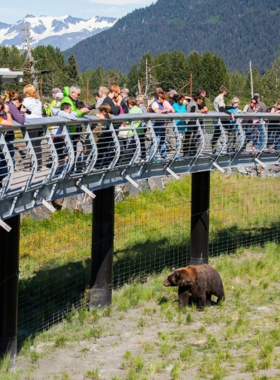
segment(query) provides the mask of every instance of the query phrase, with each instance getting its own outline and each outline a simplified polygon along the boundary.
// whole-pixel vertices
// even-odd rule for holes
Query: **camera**
[[[32,112],[23,105],[22,104],[21,108],[27,111],[24,112],[29,115],[32,113]]]
[[[91,110],[96,109],[96,105],[92,105],[87,107],[89,108],[87,109]]]

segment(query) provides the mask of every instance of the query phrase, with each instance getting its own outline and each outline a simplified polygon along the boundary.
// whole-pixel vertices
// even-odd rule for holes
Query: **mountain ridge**
[[[280,31],[279,19],[280,11],[280,5],[271,0],[241,0],[234,2],[224,0],[221,4],[220,0],[199,0],[195,2],[187,0],[159,0],[146,8],[138,9],[118,20],[113,27],[95,36],[85,39],[65,52],[66,56],[73,51],[79,62],[80,70],[96,69],[100,64],[104,70],[115,69],[127,72],[135,62],[139,63],[139,60],[143,54],[149,51],[155,56],[165,51],[181,50],[187,55],[194,51],[203,54],[207,51],[221,56],[225,61],[227,66],[231,71],[235,69],[243,71],[248,69],[249,61],[253,59],[254,67],[263,70],[269,67],[271,63],[280,53],[280,45],[278,38]]]
[[[44,15],[37,17],[30,14],[13,24],[0,23],[0,45],[9,46],[13,46],[14,45],[21,49],[25,46],[23,41],[25,37],[25,34],[23,29],[26,24],[29,28],[30,36],[30,40],[33,47],[40,45],[50,45],[65,50],[84,39],[109,28],[116,22],[116,18],[95,16],[88,20],[73,17],[69,15],[57,17],[45,16]]]

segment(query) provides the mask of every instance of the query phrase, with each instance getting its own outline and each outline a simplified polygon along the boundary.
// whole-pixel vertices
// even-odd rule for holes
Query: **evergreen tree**
[[[10,70],[17,71],[23,71],[24,67],[24,63],[25,57],[24,53],[21,53],[18,48],[14,47],[0,46],[0,67],[5,68],[9,68]],[[22,84],[18,83],[13,83],[7,82],[9,83],[3,83],[2,88],[2,90],[11,90],[20,91]]]
[[[172,72],[171,54],[169,52],[165,52],[158,55],[153,59],[151,64],[153,68],[153,75],[157,84],[157,86],[161,87],[165,90],[167,91],[172,88],[173,83]]]
[[[179,90],[189,82],[188,64],[188,60],[184,53],[181,51],[176,50],[170,54],[170,74],[169,72],[170,77],[170,85],[167,89],[174,89]]]
[[[268,106],[270,107],[274,104],[276,103],[280,96],[280,58],[278,58],[273,62],[271,70],[267,70],[266,72],[261,79],[262,85],[261,84],[263,98]]]
[[[188,62],[188,66],[187,73],[186,73],[190,79],[190,74],[192,74],[192,79],[193,95],[199,87],[205,87],[205,85],[203,79],[204,76],[202,63],[201,61],[201,57],[198,52],[194,51],[187,57]],[[190,88],[188,86],[186,90]]]
[[[127,86],[130,90],[130,94],[131,96],[135,96],[138,94],[139,90],[138,85],[138,81],[140,80],[139,75],[139,70],[137,64],[135,63],[130,70],[127,75]]]
[[[209,51],[201,57],[202,71],[202,78],[203,84],[202,86],[206,88],[209,97],[213,98],[217,95],[219,91],[219,87],[222,85],[228,87],[229,83],[229,78],[228,71],[224,62],[222,58],[217,55],[212,55]]]
[[[110,89],[111,86],[114,85],[119,85],[120,76],[118,72],[114,69],[113,70],[109,70],[106,72],[105,72],[103,80],[104,81],[104,85]]]
[[[229,85],[229,75],[228,70],[225,64],[223,58],[218,55],[214,54],[213,57],[214,74],[213,72],[214,81],[212,91],[213,96],[215,96],[218,94],[220,86],[223,85],[227,87],[228,89]]]
[[[68,59],[69,64],[68,65],[68,77],[71,84],[72,85],[78,84],[79,77],[78,74],[78,63],[76,58],[74,54],[72,53],[71,53]]]
[[[236,70],[234,70],[229,76],[229,96],[231,97],[235,96],[239,97],[239,98],[244,96],[244,89],[245,85],[246,77],[244,74],[240,73]]]

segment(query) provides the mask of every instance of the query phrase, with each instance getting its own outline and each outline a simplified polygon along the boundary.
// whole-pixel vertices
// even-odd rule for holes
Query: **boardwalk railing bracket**
[[[136,188],[137,188],[138,190],[139,186],[129,175],[126,175],[125,179],[129,182]]]
[[[260,160],[257,158],[254,159],[254,160],[265,169],[266,168],[266,164],[265,164]]]
[[[167,173],[168,172],[177,180],[181,179],[180,178],[177,174],[168,167],[166,169]]]
[[[0,226],[5,230],[8,232],[10,232],[12,228],[1,219],[0,220]]]
[[[213,166],[215,166],[220,172],[225,173],[225,170],[215,162],[213,162]]]
[[[85,186],[83,185],[79,185],[78,187],[93,199],[97,198],[96,197],[96,195]]]
[[[38,197],[38,193],[37,191],[34,195],[34,198],[40,202],[41,202],[43,206],[47,208],[50,212],[54,213],[57,210],[43,198],[39,196]]]

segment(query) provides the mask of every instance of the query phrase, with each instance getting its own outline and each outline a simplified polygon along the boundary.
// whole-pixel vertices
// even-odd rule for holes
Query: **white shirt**
[[[26,108],[32,112],[30,115],[26,113],[25,112],[25,117],[28,118],[37,118],[42,117],[42,105],[41,100],[30,97],[26,97],[23,101],[23,103],[22,103]]]
[[[214,101],[214,109],[216,112],[220,112],[219,109],[221,107],[225,107],[225,103],[224,98],[222,94],[221,94],[217,96]]]
[[[96,109],[97,109],[103,104],[105,97],[106,96],[103,97],[98,99],[97,103],[96,104]]]

